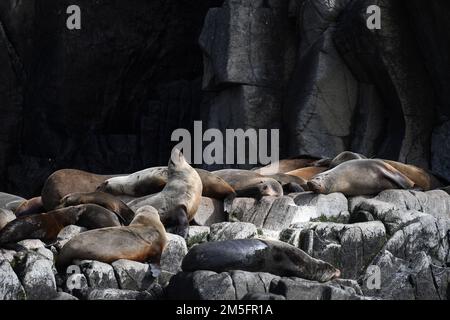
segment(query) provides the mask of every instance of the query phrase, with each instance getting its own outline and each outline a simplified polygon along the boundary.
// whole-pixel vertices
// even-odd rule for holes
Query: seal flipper
[[[390,181],[398,186],[403,189],[412,189],[415,185],[415,183],[396,169],[388,164],[384,163],[383,173],[386,178]]]

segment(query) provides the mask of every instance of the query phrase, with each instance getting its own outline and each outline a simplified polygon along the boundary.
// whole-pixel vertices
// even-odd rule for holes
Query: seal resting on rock
[[[158,213],[156,209],[150,206],[142,206],[136,213],[135,217],[129,226],[105,228],[87,231],[76,235],[65,244],[59,253],[56,260],[56,265],[57,269],[62,271],[75,260],[91,260],[100,261],[106,263],[111,263],[117,260],[122,259],[153,263],[159,265],[162,252],[167,242],[165,230]]]
[[[380,160],[366,159],[368,160],[351,160],[343,163],[332,169],[317,175],[308,182],[309,190],[317,193],[328,194],[337,192],[342,193],[347,196],[368,195],[377,194],[384,190],[391,189],[412,189],[414,186],[414,182],[390,165]]]
[[[106,192],[115,195],[126,195],[132,197],[141,197],[162,191],[168,180],[168,167],[153,167],[134,173],[128,176],[117,177],[106,180],[99,186],[98,191]],[[199,175],[202,182],[202,196],[222,200],[234,192],[233,188],[221,178],[205,170],[199,169],[195,169]]]
[[[329,263],[313,258],[301,250],[284,242],[255,239],[243,239],[239,240],[230,240],[206,243],[197,245],[190,250],[183,260],[182,265],[183,272],[193,272],[199,270],[209,270],[219,273],[234,270],[240,270],[252,272],[265,272],[280,276],[297,277],[322,282],[329,281],[340,276],[340,271]]]
[[[172,217],[176,214],[180,214],[184,210],[187,217],[187,222],[192,220],[200,204],[202,193],[202,182],[198,173],[188,164],[180,151],[175,148],[172,152],[168,167],[168,182],[161,192],[151,196],[135,199],[127,204],[134,210],[136,210],[143,206],[150,205],[157,209],[161,216],[161,221],[165,221],[169,219],[166,215]],[[188,229],[188,223],[184,226],[179,227]]]
[[[314,166],[317,161],[320,161],[320,158],[315,157],[311,156],[300,156],[287,159],[283,159],[277,162],[271,164],[264,167],[258,168],[251,170],[262,175],[271,175],[280,173],[284,173],[306,167]]]
[[[102,192],[93,192],[91,193],[74,193],[67,195],[61,199],[59,207],[65,207],[74,206],[82,204],[96,204],[105,208],[115,213],[120,219],[123,224],[127,225],[133,220],[135,215],[133,211],[123,202],[115,197],[109,194]]]
[[[39,239],[47,242],[55,240],[60,231],[66,226],[75,224],[89,229],[102,228],[116,226],[120,226],[120,222],[114,213],[102,207],[91,204],[58,209],[47,213],[20,217],[8,223],[0,232],[0,245],[11,243],[15,243],[22,240],[29,239]]]
[[[53,210],[60,204],[60,200],[65,196],[72,193],[88,193],[96,191],[99,185],[107,179],[117,176],[118,175],[99,175],[79,170],[71,169],[63,169],[55,172],[47,178],[41,193],[42,200],[43,204],[47,211]]]
[[[224,180],[235,190],[236,196],[241,197],[248,197],[260,199],[264,196],[283,196],[283,189],[280,183],[276,180],[272,178],[266,177],[254,171],[235,169],[225,169],[212,172]]]

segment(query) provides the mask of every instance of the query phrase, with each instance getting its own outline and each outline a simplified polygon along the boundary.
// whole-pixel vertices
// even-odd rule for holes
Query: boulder
[[[159,274],[154,276],[150,265],[133,261],[121,259],[111,263],[117,276],[118,281],[120,289],[139,291],[147,290],[151,286],[155,279]]]
[[[115,277],[114,270],[112,266],[103,262],[83,260],[79,265],[81,269],[87,280],[88,286],[94,289],[98,289],[119,288],[117,281]]]
[[[116,289],[95,289],[88,292],[86,299],[89,300],[154,300],[151,294],[147,292],[143,291],[124,290]]]
[[[247,239],[256,237],[258,233],[256,226],[250,223],[240,222],[225,222],[212,225],[211,228],[208,240],[211,241],[218,241],[238,239]]]
[[[302,214],[298,215],[299,218],[294,222],[320,221],[325,222],[348,223],[350,215],[348,211],[349,205],[346,197],[342,194],[338,193],[334,193],[327,195],[317,194],[309,192],[298,194],[294,199],[295,204],[300,207]]]
[[[208,241],[208,237],[210,232],[210,227],[204,226],[190,226],[189,229],[187,238],[186,242],[188,247],[189,248],[197,244],[203,243]]]
[[[25,291],[19,279],[8,261],[3,259],[0,256],[0,300],[18,300],[25,299],[26,296]]]
[[[193,220],[197,225],[202,226],[209,226],[216,223],[224,222],[226,219],[223,201],[206,197],[202,197],[199,207],[195,215]]]

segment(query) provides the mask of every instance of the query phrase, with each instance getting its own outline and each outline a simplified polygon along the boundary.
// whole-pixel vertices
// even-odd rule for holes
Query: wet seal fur
[[[29,239],[39,239],[47,242],[54,241],[61,230],[68,225],[78,225],[89,229],[102,228],[116,226],[120,226],[120,222],[114,213],[102,207],[91,204],[58,209],[47,213],[38,214],[20,217],[8,223],[0,232],[0,245],[11,243],[15,243],[22,240]]]
[[[278,241],[254,239],[243,239],[239,240],[230,240],[200,244],[192,248],[184,258],[182,264],[183,271],[188,272],[193,272],[197,270],[209,270],[219,273],[234,270],[240,270],[252,272],[265,272],[280,276],[293,277],[297,277],[322,282],[326,282],[334,279],[340,277],[340,271],[327,262],[313,258],[301,250],[291,245]]]
[[[87,231],[79,234],[75,236],[64,245],[56,259],[56,266],[58,270],[62,271],[75,260],[94,260],[109,263],[120,259],[124,259],[142,262],[150,262],[159,266],[161,255],[167,243],[167,239],[164,227],[160,220],[159,215],[156,209],[150,206],[142,206],[136,213],[135,217],[129,226],[105,228]]]
[[[308,182],[309,190],[322,194],[328,194],[337,192],[342,193],[347,196],[370,195],[378,194],[382,191],[389,189],[412,189],[414,186],[414,182],[390,165],[380,160],[368,159],[366,160],[351,160],[343,163],[330,170],[317,175]]]
[[[177,221],[186,225],[172,226],[179,228],[178,235],[186,234],[183,230],[189,228],[189,223],[193,218],[199,207],[202,195],[202,182],[198,173],[186,161],[183,155],[178,149],[174,149],[170,158],[168,168],[168,181],[163,190],[159,193],[146,197],[136,199],[128,203],[131,208],[136,210],[143,206],[150,205],[157,209],[161,217],[161,221],[166,222],[169,220],[173,221]],[[184,210],[187,220],[183,220],[180,215]],[[178,217],[173,219],[174,215]]]
[[[128,225],[134,218],[135,214],[125,203],[113,196],[109,194],[102,192],[94,192],[90,193],[74,193],[67,195],[61,199],[59,207],[65,207],[74,206],[82,204],[96,204],[105,208],[115,213],[119,218],[123,224]]]

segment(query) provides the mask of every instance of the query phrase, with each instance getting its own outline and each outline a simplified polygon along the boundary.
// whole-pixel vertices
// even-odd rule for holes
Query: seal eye
[[[266,186],[265,184],[263,187],[263,190],[267,190],[268,188],[267,184]]]

